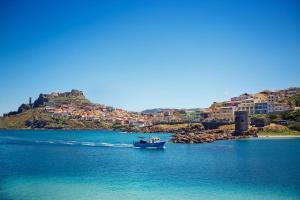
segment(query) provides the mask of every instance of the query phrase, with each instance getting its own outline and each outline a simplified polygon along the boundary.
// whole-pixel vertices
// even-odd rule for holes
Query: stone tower
[[[248,130],[248,112],[246,111],[236,111],[235,114],[235,135],[240,135],[244,132]]]
[[[33,98],[29,97],[29,105],[32,109],[32,99]]]

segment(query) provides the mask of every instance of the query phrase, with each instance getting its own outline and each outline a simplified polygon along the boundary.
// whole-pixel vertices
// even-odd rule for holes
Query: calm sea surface
[[[142,134],[130,134],[108,131],[0,131],[0,200],[58,200],[72,199],[77,200],[98,199],[109,200],[128,199],[132,200],[183,199],[268,199],[277,200],[300,199],[300,139],[253,139],[234,141],[224,141],[208,144],[167,144],[165,150],[149,150],[132,148],[131,142]],[[155,134],[166,140],[171,136],[168,134]]]

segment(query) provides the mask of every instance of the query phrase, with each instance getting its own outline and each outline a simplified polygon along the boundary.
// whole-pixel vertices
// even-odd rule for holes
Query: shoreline
[[[259,135],[258,133],[258,138],[300,138],[300,135]]]

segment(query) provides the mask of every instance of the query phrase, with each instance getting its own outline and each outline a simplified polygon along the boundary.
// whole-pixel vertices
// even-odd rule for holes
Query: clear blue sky
[[[0,0],[0,73],[1,77],[0,92],[0,114],[16,109],[31,96],[35,99],[39,93],[48,93],[54,91],[68,91],[73,88],[82,90],[91,101],[119,107],[134,111],[139,111],[147,108],[166,107],[188,108],[193,107],[207,107],[214,101],[221,101],[244,92],[256,92],[265,89],[277,89],[300,85],[300,2],[288,0],[275,1],[257,0],[240,0],[174,1],[142,0],[130,1],[106,0],[108,1],[46,0],[26,1]]]

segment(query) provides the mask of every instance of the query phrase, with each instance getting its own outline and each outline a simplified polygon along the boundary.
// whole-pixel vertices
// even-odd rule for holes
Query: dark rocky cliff
[[[70,92],[58,93],[54,92],[50,94],[40,94],[33,104],[33,107],[39,107],[44,105],[48,103],[49,104],[58,105],[65,104],[69,104],[71,103],[79,105],[84,104],[90,104],[90,101],[86,99],[82,91],[76,90],[74,89]]]

